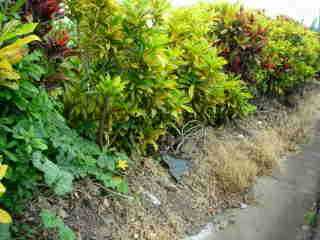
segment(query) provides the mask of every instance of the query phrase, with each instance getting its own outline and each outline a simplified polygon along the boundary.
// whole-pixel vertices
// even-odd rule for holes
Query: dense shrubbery
[[[77,21],[80,42],[79,46],[82,51],[79,79],[72,84],[68,84],[65,96],[66,109],[72,124],[84,123],[96,132],[97,138],[100,145],[106,142],[112,146],[124,147],[127,151],[131,151],[137,144],[143,152],[149,144],[157,148],[156,141],[173,125],[178,125],[187,120],[195,117],[204,120],[214,121],[246,114],[252,110],[248,102],[250,95],[238,77],[223,73],[223,67],[226,63],[225,59],[218,56],[218,51],[207,38],[211,22],[207,23],[208,17],[202,10],[192,12],[188,10],[173,14],[168,23],[166,17],[167,2],[162,0],[155,1],[124,1],[121,5],[114,1],[80,1],[73,7],[74,2],[70,1],[71,13]],[[193,21],[197,21],[201,27],[194,31]],[[106,140],[101,139],[101,132],[106,133]],[[93,10],[88,14],[87,7]]]
[[[0,201],[8,208],[16,210],[20,200],[30,198],[43,184],[59,195],[70,192],[74,178],[90,176],[119,191],[127,192],[127,186],[121,176],[127,165],[126,155],[117,153],[122,151],[128,153],[138,150],[147,154],[149,149],[157,150],[157,140],[173,127],[178,127],[194,118],[212,124],[221,123],[227,119],[245,116],[256,109],[250,103],[250,99],[262,95],[285,95],[316,76],[320,68],[320,40],[318,34],[307,29],[293,20],[283,17],[272,19],[260,12],[243,9],[240,5],[222,4],[201,4],[186,8],[171,9],[166,0],[66,0],[68,19],[64,19],[60,0],[48,0],[44,1],[28,0],[26,5],[21,1],[11,1],[0,3],[1,11],[7,14],[0,14],[0,131],[0,164],[10,165],[4,182],[8,188],[8,193]]]
[[[317,59],[319,55],[318,38],[302,26],[290,20],[283,23],[265,16],[263,12],[243,9],[240,5],[222,4],[202,4],[186,8],[167,10],[168,5],[166,0],[148,1],[139,0],[118,2],[110,0],[103,1],[87,0],[77,1],[69,0],[70,16],[76,24],[78,44],[80,56],[75,67],[81,70],[77,75],[73,75],[73,82],[66,84],[65,102],[67,117],[74,127],[81,128],[84,135],[89,135],[101,145],[107,145],[130,151],[137,148],[145,152],[149,144],[157,148],[156,141],[173,125],[178,125],[193,118],[213,123],[221,122],[228,118],[247,115],[255,108],[248,103],[252,95],[267,94],[284,94],[296,86],[312,78],[317,70]],[[292,35],[299,35],[300,43]]]
[[[208,37],[212,27],[212,23],[216,17],[215,12],[207,11],[207,9],[194,7],[192,8],[179,9],[174,12],[168,22],[170,35],[170,48],[172,48],[175,54],[172,60],[175,66],[174,72],[176,75],[178,87],[184,90],[186,96],[190,98],[190,106],[195,115],[202,120],[207,120],[211,122],[221,121],[233,117],[245,115],[253,110],[248,101],[251,97],[245,86],[237,76],[224,73],[223,69],[227,61],[223,57],[219,56],[219,51],[212,43]]]
[[[183,110],[188,109],[187,104],[188,100],[177,86],[176,77],[172,72],[174,66],[169,58],[173,54],[167,47],[169,40],[163,24],[163,11],[166,7],[163,1],[124,1],[122,6],[117,6],[111,1],[100,2],[96,1],[79,1],[80,6],[86,6],[93,10],[88,14],[85,7],[83,12],[74,11],[78,21],[80,41],[80,49],[84,51],[81,56],[82,64],[80,65],[81,73],[79,80],[69,85],[65,97],[66,110],[69,118],[73,124],[83,121],[95,121],[95,127],[97,134],[97,140],[100,145],[107,144],[131,150],[132,146],[139,144],[139,148],[144,150],[148,144],[156,146],[155,141],[163,134],[170,125],[181,121]],[[95,26],[94,31],[91,25]]]
[[[293,88],[303,84],[314,77],[319,70],[320,67],[319,60],[320,47],[319,42],[319,36],[315,33],[310,31],[300,24],[293,20],[286,17],[281,16],[274,20],[267,19],[269,32],[268,35],[268,42],[262,53],[262,67],[255,69],[255,80],[256,78],[258,88],[264,93],[281,95],[291,91]]]

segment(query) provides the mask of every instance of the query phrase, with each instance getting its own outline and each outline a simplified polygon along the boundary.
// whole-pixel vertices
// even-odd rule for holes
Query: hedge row
[[[74,80],[73,84],[68,84],[64,100],[67,117],[75,127],[86,125],[85,132],[97,132],[97,140],[102,145],[107,144],[130,150],[133,145],[145,150],[149,144],[157,148],[156,141],[172,126],[178,126],[193,118],[213,123],[236,117],[244,116],[253,111],[254,107],[248,103],[251,98],[262,94],[273,95],[280,95],[313,78],[319,70],[319,35],[307,29],[297,22],[286,17],[270,18],[260,11],[248,10],[236,4],[223,3],[217,4],[201,4],[190,7],[178,8],[170,8],[167,1],[126,0],[121,2],[110,0],[82,0],[78,1],[67,0],[71,18],[77,27],[77,44],[82,53],[80,59],[73,62],[75,68],[81,69],[77,76],[72,76]]]

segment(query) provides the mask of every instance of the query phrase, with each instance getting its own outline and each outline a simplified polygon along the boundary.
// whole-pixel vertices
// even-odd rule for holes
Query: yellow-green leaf
[[[6,189],[4,185],[0,182],[0,198],[6,191]]]
[[[188,90],[188,94],[191,99],[193,99],[194,95],[194,91],[195,87],[194,85],[191,85]]]
[[[8,167],[8,165],[0,165],[0,180],[3,179],[7,171]]]
[[[0,79],[9,79],[16,80],[20,78],[20,77],[14,70],[12,66],[7,60],[3,59],[4,60],[0,60]]]
[[[35,35],[31,35],[24,38],[20,39],[19,39],[13,43],[7,46],[0,49],[0,58],[5,59],[7,59],[8,62],[12,64],[18,63],[22,58],[26,51],[23,47],[27,44],[34,41],[40,41],[40,39]]]
[[[10,215],[10,214],[5,211],[1,209],[0,210],[0,224],[8,224],[12,223],[12,219]]]

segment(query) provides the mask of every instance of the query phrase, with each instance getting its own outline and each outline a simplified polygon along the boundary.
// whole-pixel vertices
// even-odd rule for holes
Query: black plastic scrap
[[[165,154],[161,156],[163,162],[168,166],[170,175],[178,182],[180,182],[182,177],[188,172],[191,167],[191,165],[190,161],[182,159],[178,159],[174,157],[167,154]]]

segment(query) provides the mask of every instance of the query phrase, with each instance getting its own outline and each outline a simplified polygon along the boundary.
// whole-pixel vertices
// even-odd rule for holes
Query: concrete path
[[[197,238],[200,240],[303,240],[307,238],[302,233],[301,228],[304,223],[304,216],[316,200],[320,181],[320,121],[314,129],[314,136],[310,143],[301,147],[301,152],[282,161],[280,170],[275,170],[272,177],[264,177],[259,179],[254,189],[257,202],[257,206],[249,206],[248,208],[236,211],[234,217],[235,223],[230,225],[223,231],[213,233],[202,238]]]

